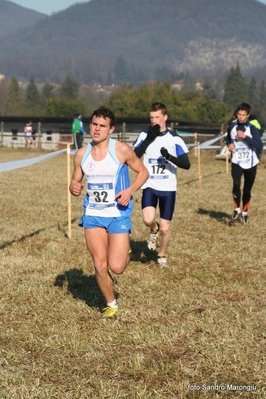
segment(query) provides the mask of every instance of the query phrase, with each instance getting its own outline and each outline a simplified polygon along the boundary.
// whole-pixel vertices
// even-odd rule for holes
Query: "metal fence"
[[[67,123],[57,123],[52,121],[44,123],[39,121],[34,123],[33,128],[33,142],[32,147],[38,149],[50,151],[66,148],[67,143],[72,143],[73,139],[73,135],[71,133],[71,124],[69,120]],[[25,143],[24,128],[25,124],[21,121],[9,121],[7,122],[0,122],[1,126],[0,139],[0,145],[5,147],[16,148],[21,148],[25,147]],[[197,143],[201,143],[213,137],[217,137],[222,134],[217,127],[214,132],[206,126],[204,128],[195,126],[193,133],[186,130],[185,131],[183,126],[180,127],[177,123],[171,122],[170,121],[169,126],[172,130],[176,130],[190,147]],[[112,136],[114,138],[132,145],[138,135],[142,130],[144,126],[148,124],[148,119],[140,122],[139,121],[121,122],[116,125],[116,129]],[[89,128],[89,124],[84,124],[86,132],[84,136],[84,144],[86,144],[90,141]],[[216,148],[223,145],[222,138],[220,144],[215,146]],[[202,133],[197,133],[198,129]]]

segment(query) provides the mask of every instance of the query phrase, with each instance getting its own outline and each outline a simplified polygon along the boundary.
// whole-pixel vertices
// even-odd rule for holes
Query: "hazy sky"
[[[54,12],[62,11],[71,6],[78,3],[84,3],[89,0],[12,0],[12,2],[18,4],[23,7],[30,8],[33,10],[37,11],[42,12],[49,15],[53,13]],[[261,3],[266,4],[266,0],[259,0]]]
[[[40,12],[50,15],[52,13],[61,11],[77,3],[83,3],[89,0],[12,0],[12,2],[24,7]]]
[[[63,10],[74,4],[79,3],[83,3],[89,0],[12,0],[12,2],[27,8],[40,12],[44,13],[49,15],[54,12],[58,12]],[[266,0],[258,0],[262,3],[266,5]]]

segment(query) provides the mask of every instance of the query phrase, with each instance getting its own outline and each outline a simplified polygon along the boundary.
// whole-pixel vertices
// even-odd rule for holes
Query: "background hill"
[[[263,78],[266,64],[266,6],[254,0],[239,0],[235,3],[230,0],[185,0],[133,0],[92,0],[86,3],[78,4],[51,16],[43,18],[34,26],[2,39],[0,45],[0,72],[8,77],[15,75],[21,80],[29,80],[33,75],[37,82],[48,81],[59,83],[69,74],[82,83],[119,83],[129,81],[133,82],[170,77],[177,79],[189,73],[199,76],[222,74],[238,62],[242,71]],[[3,4],[7,3],[13,7],[12,3],[0,0]],[[12,14],[11,8],[5,17],[8,21],[8,13]]]
[[[22,7],[10,1],[0,0],[0,39],[4,36],[9,36],[7,35],[16,33],[19,29],[24,28],[28,28],[36,24],[42,18],[46,17],[46,14],[36,12],[27,8]]]

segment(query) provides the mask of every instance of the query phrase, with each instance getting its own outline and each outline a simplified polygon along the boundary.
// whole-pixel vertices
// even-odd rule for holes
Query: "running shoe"
[[[166,257],[164,256],[160,257],[158,257],[157,262],[160,266],[161,267],[163,268],[168,267],[168,262]]]
[[[159,234],[159,224],[157,223],[158,228],[157,232],[155,232],[152,230],[150,230],[149,237],[147,241],[147,243],[148,249],[152,250],[156,250],[157,246],[157,242]]]
[[[242,215],[243,224],[248,224],[249,222],[248,215]]]
[[[118,309],[117,308],[113,308],[108,306],[109,307],[104,308],[103,311],[102,317],[105,318],[111,318],[115,317],[118,311]]]
[[[230,221],[233,222],[237,221],[238,217],[239,219],[240,214],[241,213],[236,210],[235,209],[233,213]]]

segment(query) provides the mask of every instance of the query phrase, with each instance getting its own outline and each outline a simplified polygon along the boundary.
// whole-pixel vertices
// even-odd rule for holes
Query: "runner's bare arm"
[[[84,186],[82,182],[83,178],[83,172],[81,167],[81,163],[84,153],[84,149],[82,148],[75,153],[73,164],[74,162],[74,169],[72,175],[71,182],[69,188],[70,191],[72,195],[77,196],[81,194],[83,187]]]
[[[123,143],[119,143],[118,148],[117,154],[119,159],[122,163],[126,163],[133,171],[137,173],[136,177],[132,184],[127,189],[122,191],[118,193],[116,197],[119,198],[119,203],[125,206],[129,203],[131,197],[145,182],[149,178],[149,174],[147,169],[142,162],[137,156],[131,147]]]

